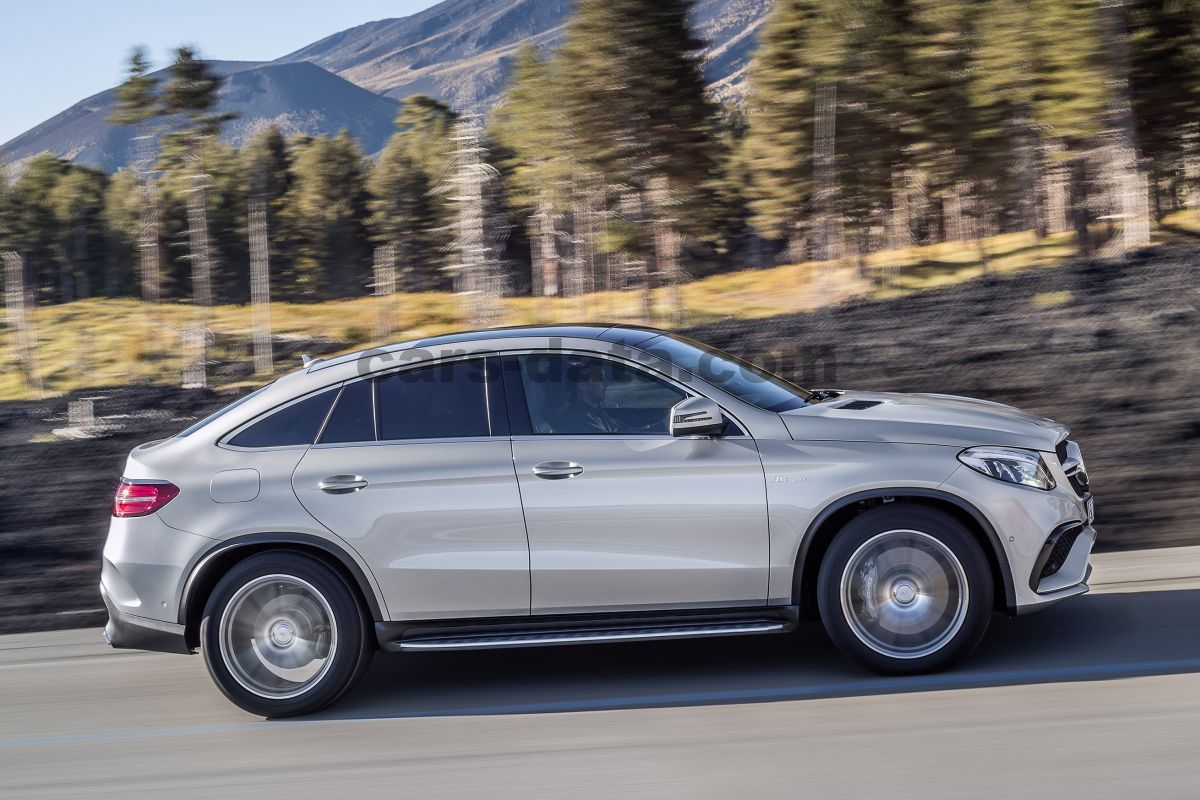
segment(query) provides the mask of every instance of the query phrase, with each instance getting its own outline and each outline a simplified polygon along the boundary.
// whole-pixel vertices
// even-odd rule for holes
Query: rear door
[[[533,614],[753,606],[767,604],[769,552],[764,471],[754,441],[734,426],[726,437],[672,437],[667,429],[670,408],[691,393],[672,381],[624,361],[591,354],[550,352],[505,356],[505,376],[513,433],[513,453],[529,537]]]
[[[318,441],[303,457],[292,478],[297,497],[314,517],[353,546],[374,573],[393,619],[452,618],[522,615],[530,613],[528,546],[503,406],[498,359],[476,357],[441,362],[346,384]]]

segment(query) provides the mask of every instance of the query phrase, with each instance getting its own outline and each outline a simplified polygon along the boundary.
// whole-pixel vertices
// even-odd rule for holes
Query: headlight
[[[976,471],[993,478],[1012,483],[1047,490],[1055,488],[1055,483],[1039,452],[1015,448],[991,446],[971,447],[959,453],[957,460]]]

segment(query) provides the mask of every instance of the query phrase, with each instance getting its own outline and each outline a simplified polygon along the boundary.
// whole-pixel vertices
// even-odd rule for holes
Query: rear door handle
[[[368,485],[368,481],[360,475],[336,475],[324,478],[319,482],[318,487],[321,491],[332,494],[347,494],[363,489]]]
[[[538,477],[546,479],[559,479],[570,478],[580,474],[584,471],[582,466],[573,462],[565,461],[547,461],[535,465],[532,469],[533,474]]]

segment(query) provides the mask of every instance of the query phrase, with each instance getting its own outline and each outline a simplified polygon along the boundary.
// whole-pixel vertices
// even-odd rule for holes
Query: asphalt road
[[[1096,592],[1036,616],[995,620],[986,642],[968,662],[948,674],[906,679],[874,678],[843,661],[815,626],[789,636],[454,654],[407,654],[377,658],[367,679],[342,703],[319,717],[264,722],[229,705],[210,684],[199,658],[108,650],[95,629],[0,637],[0,797],[215,797],[614,798],[768,798],[1197,797],[1200,787],[1200,578],[1200,547],[1098,557]]]

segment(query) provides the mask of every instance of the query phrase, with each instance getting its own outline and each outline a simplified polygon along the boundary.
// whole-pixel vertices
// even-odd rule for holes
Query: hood
[[[1049,451],[1069,433],[1069,429],[1051,420],[1003,404],[951,395],[860,392],[847,391],[837,397],[780,414],[789,432],[795,440],[881,442],[956,446],[999,445]]]

